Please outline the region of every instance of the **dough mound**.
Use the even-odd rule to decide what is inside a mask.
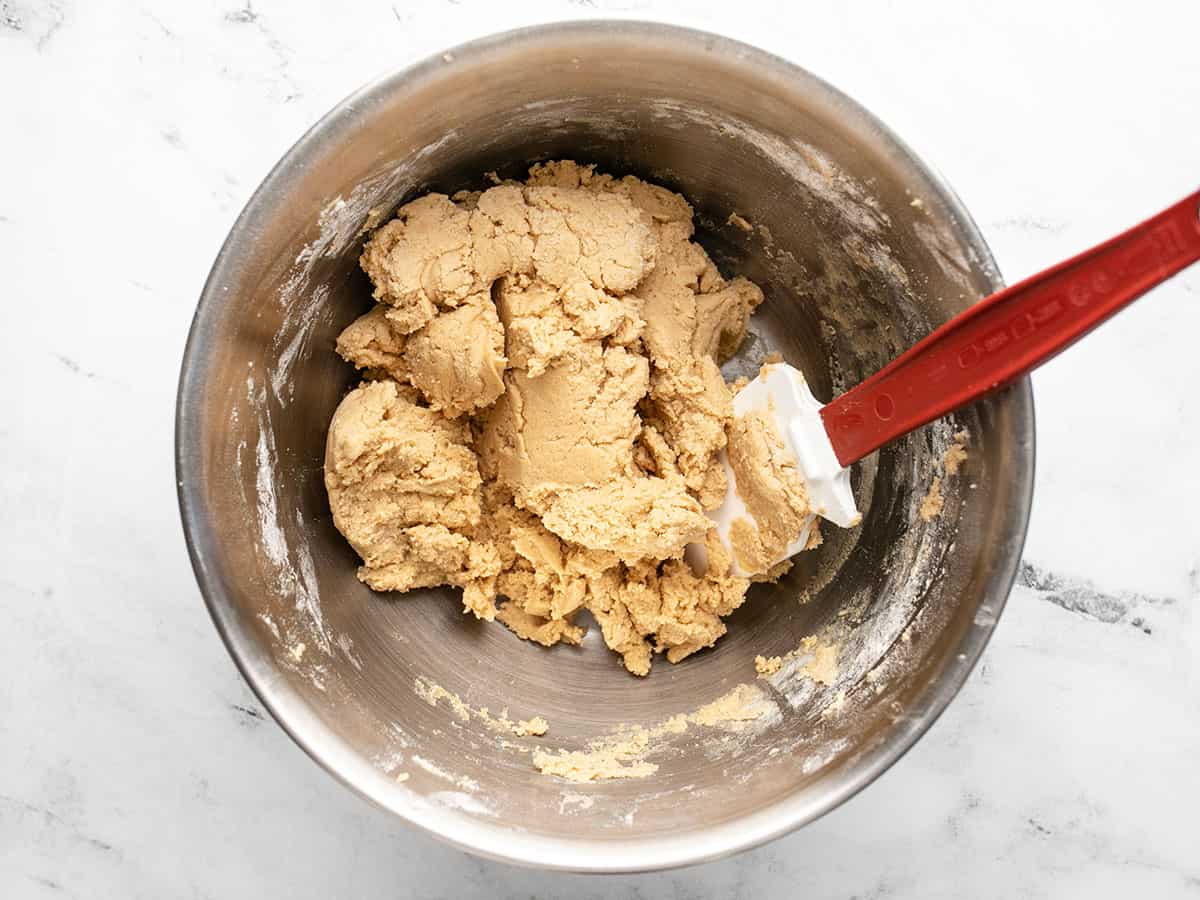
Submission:
[[[453,421],[434,410],[419,404],[417,392],[387,379],[364,384],[350,393],[339,406],[330,425],[326,450],[325,480],[335,524],[364,561],[358,575],[366,584],[379,591],[403,591],[447,583],[467,587],[470,581],[495,575],[499,568],[495,548],[471,540],[481,521],[481,481],[466,422]],[[482,618],[495,618],[494,595],[471,607]]]
[[[546,645],[580,642],[585,630],[573,618],[586,608],[629,672],[645,676],[657,651],[674,663],[712,644],[725,632],[724,618],[743,602],[749,581],[729,576],[730,561],[705,513],[723,500],[726,476],[718,458],[734,426],[731,392],[717,366],[737,349],[762,292],[745,278],[724,279],[693,237],[692,207],[679,195],[631,177],[616,179],[566,160],[534,166],[524,183],[506,182],[481,192],[427,195],[407,204],[368,241],[361,258],[379,304],[340,334],[336,351],[363,371],[365,381],[343,400],[330,425],[324,473],[335,524],[362,558],[359,578],[378,591],[402,591],[444,584],[462,587],[464,607],[481,619],[498,619],[519,636]],[[690,542],[708,546],[709,573],[698,577],[681,557]],[[776,467],[755,472],[755,490],[797,489]],[[791,522],[777,521],[762,530],[753,549],[763,554]],[[761,451],[776,451],[769,437],[747,423],[736,432]]]

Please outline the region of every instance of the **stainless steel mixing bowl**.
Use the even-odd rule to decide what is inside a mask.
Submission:
[[[176,420],[179,496],[194,569],[218,630],[250,685],[286,731],[331,774],[389,811],[466,850],[523,864],[591,871],[645,870],[708,859],[763,842],[820,816],[869,783],[911,746],[954,696],[986,644],[1014,580],[1030,506],[1034,456],[1032,398],[1027,382],[889,447],[857,468],[862,528],[837,531],[777,584],[756,586],[716,647],[673,666],[660,658],[648,679],[627,675],[593,628],[582,647],[545,649],[463,615],[454,590],[430,590],[399,598],[373,594],[355,579],[356,557],[332,525],[321,476],[326,423],[356,375],[332,352],[336,333],[370,304],[370,287],[356,263],[364,232],[418,193],[483,187],[482,172],[518,175],[534,160],[572,158],[660,182],[684,193],[697,208],[698,237],[725,272],[745,274],[767,294],[746,344],[726,372],[753,371],[769,349],[808,372],[819,396],[850,386],[1000,282],[983,239],[951,191],[875,118],[837,91],[784,60],[715,35],[643,22],[588,22],[527,29],[470,43],[379,81],[345,100],[301,139],[268,176],[236,222],[204,288],[183,362]],[[576,785],[535,773],[531,747],[578,748],[622,723],[649,724],[707,702],[744,683],[757,685],[771,712],[739,728],[692,728],[658,748],[654,777]],[[418,697],[413,683],[422,676],[474,706],[547,717],[551,731],[540,740],[501,735]],[[784,654],[810,634],[841,646],[835,683],[817,685],[790,665],[772,680],[755,680],[754,656]],[[947,482],[944,515],[928,524],[915,515],[953,430],[972,433],[965,471]],[[752,223],[750,233],[727,221],[733,211]]]

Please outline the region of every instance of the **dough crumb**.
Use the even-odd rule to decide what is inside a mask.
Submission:
[[[736,212],[732,212],[728,218],[726,224],[734,226],[744,232],[749,233],[753,230],[753,225],[745,218]]]
[[[779,671],[791,660],[799,660],[797,667],[788,671],[797,671],[801,676],[827,686],[833,684],[838,674],[837,660],[841,647],[835,643],[825,644],[816,636],[809,636],[802,639],[800,645],[781,657],[770,657],[756,656],[755,667],[760,677],[766,677]]]
[[[756,671],[760,677],[766,677],[779,671],[784,660],[780,656],[766,657],[759,655],[755,657],[755,667]]]
[[[941,490],[942,476],[935,476],[932,481],[927,493],[921,503],[919,510],[919,517],[924,521],[929,522],[940,514],[944,507],[944,500]]]
[[[800,647],[791,653],[801,657],[808,656],[800,670],[803,675],[818,683],[828,686],[834,683],[838,675],[837,660],[840,647],[835,644],[822,644],[816,636],[811,636],[802,640]]]
[[[445,700],[456,718],[463,722],[469,722],[471,717],[471,711],[469,706],[463,702],[459,696],[434,683],[422,678],[417,678],[414,683],[414,690],[420,698],[430,706],[437,707],[440,700]]]
[[[547,721],[542,717],[538,716],[528,720],[520,720],[512,731],[516,736],[541,736],[546,734],[549,727]]]
[[[943,454],[943,467],[946,475],[953,475],[957,474],[962,464],[968,457],[966,446],[969,436],[968,431],[961,430],[953,436],[953,442]]]

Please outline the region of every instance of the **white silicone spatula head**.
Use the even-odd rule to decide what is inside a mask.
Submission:
[[[801,551],[807,543],[815,516],[821,516],[844,528],[856,525],[860,520],[851,489],[849,470],[841,466],[830,442],[820,415],[821,405],[811,393],[803,376],[798,370],[785,364],[774,364],[764,367],[760,375],[742,389],[734,398],[734,413],[738,418],[754,410],[772,411],[779,434],[805,479],[812,514],[807,518],[801,531],[774,562],[778,563]],[[734,474],[723,452],[721,457],[727,477],[727,490],[723,504],[710,513],[722,542],[729,546],[729,532],[733,522],[749,514],[738,493]],[[734,559],[733,575],[754,574],[744,572]]]

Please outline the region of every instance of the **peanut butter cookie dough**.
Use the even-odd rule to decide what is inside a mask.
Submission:
[[[630,672],[645,676],[657,651],[674,663],[713,643],[727,630],[722,620],[743,602],[749,581],[729,575],[729,559],[705,513],[723,500],[726,479],[719,457],[733,423],[732,395],[717,366],[739,347],[762,292],[745,278],[724,279],[693,237],[692,207],[679,195],[631,177],[616,179],[571,161],[535,165],[524,183],[506,182],[481,192],[424,196],[404,206],[367,243],[360,262],[373,282],[377,306],[342,332],[336,350],[363,371],[365,380],[342,401],[329,428],[325,479],[335,523],[364,561],[358,576],[375,590],[400,592],[439,584],[461,587],[465,609],[484,620],[499,620],[520,636],[546,645],[583,639],[573,616],[586,608]],[[682,558],[686,544],[707,544],[709,571],[698,577]]]
[[[803,476],[777,429],[773,411],[755,410],[732,420],[728,427],[727,459],[734,474],[738,493],[750,515],[733,520],[730,529],[730,541],[733,554],[742,569],[749,572],[767,572],[785,552],[790,542],[800,533],[811,510]],[[822,542],[820,531],[814,522],[806,548],[811,550]]]

